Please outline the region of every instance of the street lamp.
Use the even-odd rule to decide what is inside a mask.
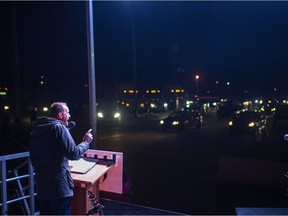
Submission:
[[[196,85],[196,96],[198,96],[198,81],[200,77],[198,76],[200,75],[196,75],[195,77]]]

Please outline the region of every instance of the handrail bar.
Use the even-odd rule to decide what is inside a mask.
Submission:
[[[29,152],[21,152],[23,153],[19,153],[7,155],[0,156],[0,161],[17,159],[22,158],[29,157],[30,153],[29,155]]]
[[[8,201],[7,200],[7,204],[13,203],[19,201],[26,199],[30,197],[30,195],[24,195],[26,196],[15,198],[16,199],[12,199]]]
[[[29,177],[29,174],[25,174],[27,175],[22,175],[17,177],[9,178],[6,179],[6,182],[10,182],[11,181],[25,178]],[[3,181],[0,181],[0,185],[2,182]]]

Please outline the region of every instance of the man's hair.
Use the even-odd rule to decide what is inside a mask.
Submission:
[[[64,106],[66,106],[68,105],[64,102],[54,102],[50,107],[49,113],[50,117],[56,117],[58,113],[64,112]]]

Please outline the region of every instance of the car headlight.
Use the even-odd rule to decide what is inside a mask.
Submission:
[[[233,122],[231,121],[229,121],[228,124],[229,126],[233,126]]]
[[[119,118],[120,116],[120,112],[119,114],[118,112],[114,114],[114,118]]]
[[[102,112],[99,112],[98,115],[99,118],[103,118],[104,117]]]
[[[248,127],[254,127],[255,125],[255,123],[254,122],[250,122],[248,125]]]
[[[160,120],[160,123],[161,125],[164,124],[164,120]]]
[[[172,125],[178,125],[179,123],[179,121],[173,121]]]
[[[49,110],[49,108],[47,107],[43,107],[43,111],[46,112],[50,111]]]

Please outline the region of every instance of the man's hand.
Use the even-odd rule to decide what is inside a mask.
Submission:
[[[88,143],[89,145],[91,143],[93,139],[93,135],[91,133],[92,129],[89,129],[85,135],[84,134],[83,141]]]

